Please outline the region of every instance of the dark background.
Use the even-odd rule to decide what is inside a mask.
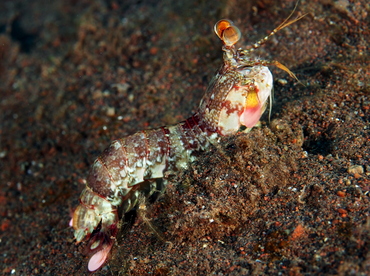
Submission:
[[[200,155],[189,169],[173,178],[166,194],[140,215],[131,214],[130,222],[123,225],[121,234],[108,262],[96,275],[276,275],[280,273],[287,275],[366,275],[370,269],[369,237],[370,131],[369,1],[300,1],[296,14],[309,14],[271,38],[255,55],[267,60],[278,60],[296,74],[301,83],[292,79],[283,71],[271,67],[275,80],[274,104],[270,122],[265,115],[261,128],[223,140],[221,144]],[[209,1],[0,1],[0,213],[0,275],[87,275],[87,257],[83,255],[83,245],[74,245],[72,229],[67,226],[76,205],[91,163],[111,141],[142,129],[174,124],[190,116],[196,109],[207,85],[222,61],[221,43],[213,32],[213,26],[220,18],[230,18],[241,30],[243,37],[240,47],[252,44],[266,35],[283,21],[294,8],[294,1]]]

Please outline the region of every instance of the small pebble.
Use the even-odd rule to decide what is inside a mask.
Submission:
[[[107,116],[111,116],[109,117],[115,116],[115,108],[113,107],[108,107],[106,110],[106,111]]]
[[[285,79],[278,79],[277,82],[282,85],[285,85],[289,82]]]
[[[363,166],[359,165],[352,165],[354,166],[350,166],[348,169],[348,173],[355,174],[362,174],[364,173],[364,169]]]
[[[339,197],[345,197],[346,193],[342,191],[338,191],[337,194]]]

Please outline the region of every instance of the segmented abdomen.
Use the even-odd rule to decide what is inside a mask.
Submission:
[[[205,130],[201,128],[197,115],[195,115],[185,121],[170,127],[163,127],[151,130],[145,130],[115,141],[98,157],[94,163],[87,179],[88,186],[94,193],[107,200],[114,206],[119,206],[132,189],[136,190],[135,186],[143,182],[169,176],[179,170],[187,167],[191,155],[194,150],[204,149],[209,144],[208,139],[205,134]]]

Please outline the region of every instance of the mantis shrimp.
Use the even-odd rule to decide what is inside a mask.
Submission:
[[[268,35],[247,49],[236,49],[235,44],[241,39],[241,33],[231,20],[225,19],[218,21],[214,27],[214,31],[223,43],[223,63],[210,83],[196,113],[186,120],[175,125],[156,129],[141,131],[129,136],[113,141],[110,145],[94,162],[87,178],[87,184],[80,197],[80,204],[75,210],[70,223],[74,230],[74,237],[78,243],[84,240],[88,240],[87,249],[92,256],[88,262],[88,271],[96,271],[105,263],[120,228],[119,217],[131,210],[137,205],[139,198],[144,196],[148,197],[156,191],[165,189],[168,177],[188,168],[189,164],[195,160],[194,153],[198,151],[204,151],[212,144],[217,144],[222,136],[235,135],[239,130],[248,131],[257,124],[272,97],[273,83],[273,77],[267,66],[273,65],[285,71],[293,78],[297,78],[288,68],[276,61],[268,61],[257,58],[251,57],[251,52],[259,47],[278,31],[302,18],[302,15],[296,19],[288,21],[293,13],[279,26]]]

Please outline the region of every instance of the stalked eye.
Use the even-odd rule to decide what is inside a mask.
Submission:
[[[234,25],[232,21],[225,19],[221,19],[223,20],[220,20],[215,24],[214,29],[215,32],[222,41],[222,34],[224,30]]]
[[[231,27],[230,27],[224,30],[223,35],[223,39],[222,39],[226,46],[231,46],[237,43],[241,37],[241,33],[239,29],[235,26]]]
[[[232,21],[226,19],[222,19],[215,24],[214,29],[215,32],[218,36],[223,42],[226,46],[231,46],[238,42],[239,41],[241,37],[241,33],[239,29],[239,28],[236,27]]]

